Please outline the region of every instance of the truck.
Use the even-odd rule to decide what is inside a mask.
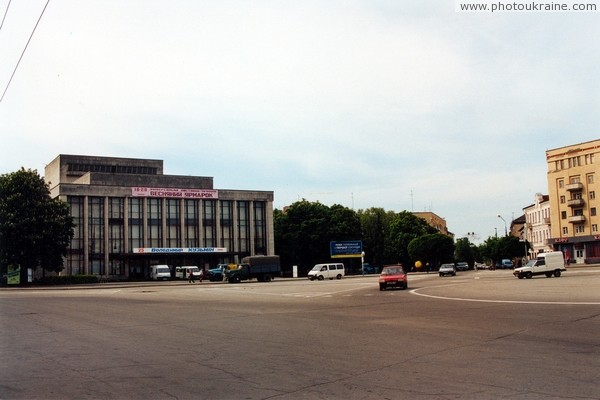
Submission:
[[[267,256],[250,256],[242,258],[242,263],[238,265],[236,269],[229,269],[225,271],[229,283],[238,283],[243,280],[248,280],[256,278],[260,282],[270,282],[275,276],[281,276],[281,269],[279,256],[275,255]]]
[[[224,277],[226,277],[226,271],[230,269],[233,269],[237,267],[235,264],[218,264],[217,267],[208,270],[207,273],[209,281],[213,282],[218,281],[223,281]]]
[[[532,259],[524,267],[517,268],[513,271],[513,275],[520,279],[527,278],[525,279],[530,279],[534,276],[539,275],[544,275],[549,278],[553,276],[560,277],[562,272],[566,270],[564,256],[561,251],[553,251],[555,252],[539,253],[536,259]]]

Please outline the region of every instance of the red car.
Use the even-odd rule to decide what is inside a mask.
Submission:
[[[391,265],[389,266],[384,266],[381,273],[379,277],[379,286],[380,290],[384,290],[390,287],[398,287],[404,289],[408,288],[407,276],[401,265]]]

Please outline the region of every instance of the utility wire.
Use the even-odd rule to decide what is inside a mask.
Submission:
[[[1,23],[0,24],[0,31],[2,28],[7,14],[11,3],[11,0],[9,0],[7,6]]]
[[[2,102],[15,74],[23,57],[26,50],[40,21],[50,1],[51,0],[47,0],[47,1],[35,25],[25,46],[9,80],[0,99],[0,103]]]

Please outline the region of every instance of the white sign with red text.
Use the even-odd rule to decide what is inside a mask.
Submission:
[[[143,197],[166,198],[200,199],[218,199],[218,190],[204,189],[193,189],[171,188],[161,188],[139,187],[132,187],[132,197]]]

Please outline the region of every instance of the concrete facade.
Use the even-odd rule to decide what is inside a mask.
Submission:
[[[45,178],[53,198],[57,197],[69,204],[71,214],[75,223],[75,234],[68,252],[63,274],[92,274],[114,279],[146,279],[149,275],[149,266],[155,264],[167,264],[172,266],[193,265],[206,269],[219,263],[237,263],[246,255],[274,254],[273,211],[273,191],[214,189],[212,177],[163,175],[163,161],[159,160],[71,155],[60,155],[45,167]]]
[[[548,169],[548,186],[550,206],[551,236],[548,243],[555,250],[563,251],[567,259],[572,263],[600,263],[600,233],[598,229],[600,222],[600,216],[598,216],[600,189],[600,139],[545,151]]]

